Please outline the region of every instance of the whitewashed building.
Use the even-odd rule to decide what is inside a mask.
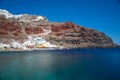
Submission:
[[[46,40],[40,37],[37,37],[32,40],[36,43],[34,44],[42,44],[46,42]]]
[[[23,43],[22,44],[23,47],[32,48],[36,47],[35,46],[35,42],[31,40],[28,40]]]
[[[10,48],[10,46],[11,45],[7,44],[0,43],[0,49]]]
[[[10,43],[12,49],[13,48],[22,48],[22,45],[19,43],[15,41],[14,41]]]

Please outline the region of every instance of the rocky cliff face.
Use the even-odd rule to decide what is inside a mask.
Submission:
[[[104,33],[91,29],[80,26],[70,22],[58,23],[60,22],[48,22],[48,19],[46,17],[33,15],[23,14],[25,15],[15,15],[15,16],[10,13],[7,12],[7,14],[4,10],[0,10],[0,42],[7,43],[8,43],[13,40],[13,39],[18,41],[21,42],[24,40],[26,40],[28,37],[28,35],[35,36],[39,36],[56,45],[58,45],[62,46],[66,48],[85,48],[102,47],[118,47],[118,45],[114,44],[111,38],[104,34]],[[10,14],[10,18],[9,16]]]
[[[113,43],[112,39],[103,33],[95,30],[86,28],[81,26],[76,25],[70,22],[67,22],[62,24],[57,23],[60,25],[54,25],[54,24],[50,27],[52,27],[51,29],[52,33],[49,34],[46,38],[46,39],[52,43],[56,43],[55,44],[63,46],[67,48],[84,48],[99,47],[117,47],[117,45]]]

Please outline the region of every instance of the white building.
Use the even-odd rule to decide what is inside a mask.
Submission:
[[[35,42],[31,40],[28,40],[23,43],[22,44],[23,47],[32,47],[30,46],[35,47]]]
[[[41,38],[42,37],[37,37],[32,40],[36,43],[34,44],[42,44],[46,42],[46,40]]]
[[[11,47],[14,48],[22,48],[22,45],[19,43],[15,41],[14,41],[10,43]]]
[[[57,46],[49,43],[51,42],[47,42],[47,44],[49,48],[53,48]]]
[[[7,44],[0,43],[0,49],[10,48],[10,46],[11,45]]]

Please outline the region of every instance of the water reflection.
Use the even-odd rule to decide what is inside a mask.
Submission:
[[[4,80],[105,80],[113,80],[111,79],[119,80],[120,68],[119,70],[120,64],[120,54],[117,54],[120,52],[119,50],[117,53],[115,49],[114,54],[109,50],[97,50],[92,49],[90,50],[61,50],[47,51],[43,51],[21,52],[17,52],[0,53],[0,78]]]

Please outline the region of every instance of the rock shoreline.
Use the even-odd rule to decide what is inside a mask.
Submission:
[[[13,52],[17,52],[22,51],[20,52],[25,51],[38,51],[45,50],[45,51],[49,50],[47,51],[52,50],[65,50],[78,49],[120,49],[120,46],[115,46],[117,47],[85,47],[79,48],[81,47],[77,48],[79,47],[75,48],[47,48],[35,49],[24,50],[20,49],[22,50],[14,50],[16,49],[12,50],[0,50],[0,51],[4,52],[3,51],[7,52],[8,51]]]

